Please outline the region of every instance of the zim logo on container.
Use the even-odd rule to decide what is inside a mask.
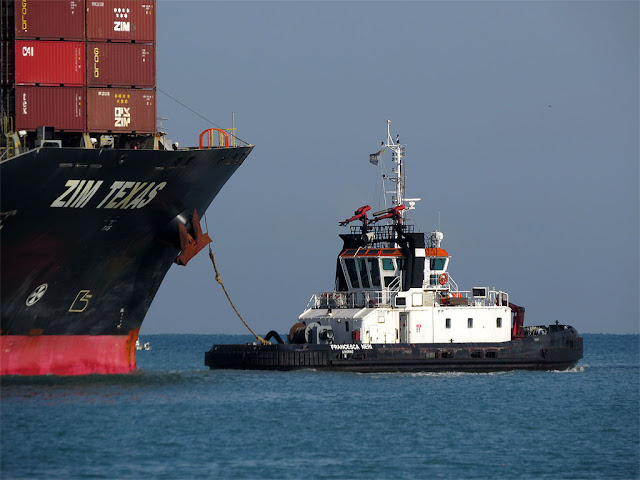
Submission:
[[[120,31],[129,32],[130,30],[130,22],[114,21],[114,31]]]
[[[131,122],[131,116],[129,107],[115,107],[114,120],[114,127],[128,127]]]
[[[114,112],[114,126],[123,128],[129,126],[131,122],[131,116],[130,107],[120,107],[116,106]],[[129,99],[131,95],[125,94],[115,94],[116,104],[128,104]]]
[[[130,32],[130,21],[116,20],[114,22],[114,31],[126,32]],[[129,8],[114,8],[114,14],[116,19],[127,19],[130,11]]]

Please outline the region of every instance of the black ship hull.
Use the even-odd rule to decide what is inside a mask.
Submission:
[[[449,371],[472,372],[488,372],[518,370],[565,370],[574,367],[582,357],[583,342],[574,329],[555,328],[551,326],[548,334],[539,336],[529,336],[502,343],[414,344],[356,344],[334,345],[328,344],[214,345],[211,350],[205,353],[205,364],[212,369],[281,370],[315,369],[323,370],[363,372],[387,372],[420,371],[432,372]]]
[[[171,150],[40,148],[11,158],[0,163],[1,197],[0,239],[2,251],[0,269],[2,355],[0,365],[2,374],[47,374],[123,373],[135,368],[134,346],[139,328],[166,273],[181,249],[179,224],[193,233],[192,217],[194,210],[203,214],[221,188],[245,159],[253,147]]]

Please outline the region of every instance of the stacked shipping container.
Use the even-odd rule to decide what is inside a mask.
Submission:
[[[74,132],[86,132],[86,122],[87,118],[85,104],[85,97],[86,87],[47,87],[15,85],[15,110],[16,130],[34,130],[41,126],[51,126],[55,129]]]
[[[15,40],[15,80],[16,84],[65,85],[72,85],[81,86],[86,85],[85,43],[72,41]]]
[[[87,14],[86,18],[87,32],[87,40],[92,41],[155,43],[156,39],[155,20],[155,1],[139,0],[111,0],[97,1],[87,0]]]
[[[15,39],[23,39],[76,40],[81,41],[85,40],[85,0],[15,0],[14,4],[15,34]]]
[[[14,3],[15,25],[15,129],[33,130],[40,126],[52,126],[55,130],[100,133],[154,133],[156,120],[155,13],[155,0],[21,0]]]
[[[154,88],[156,83],[155,52],[155,46],[144,44],[97,42],[90,42],[86,44],[86,62],[87,69],[86,82],[89,87],[99,86],[103,87],[116,86],[142,88]]]

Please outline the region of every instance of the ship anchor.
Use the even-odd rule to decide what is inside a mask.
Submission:
[[[208,245],[212,240],[207,233],[203,233],[196,210],[194,209],[191,223],[192,223],[192,234],[188,232],[185,225],[180,223],[178,227],[179,230],[180,246],[181,253],[176,258],[173,262],[179,265],[186,266],[189,261],[198,253]]]

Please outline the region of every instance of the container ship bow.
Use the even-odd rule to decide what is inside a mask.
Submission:
[[[253,145],[237,145],[234,130],[210,129],[200,135],[199,147],[183,148],[171,143],[156,129],[155,39],[155,1],[109,0],[94,2],[78,0],[36,1],[2,2],[2,137],[0,169],[0,291],[1,297],[0,374],[5,375],[67,375],[127,373],[135,368],[135,344],[142,321],[167,271],[173,263],[184,265],[211,240],[201,229],[198,214],[203,214],[225,183],[251,152]]]

